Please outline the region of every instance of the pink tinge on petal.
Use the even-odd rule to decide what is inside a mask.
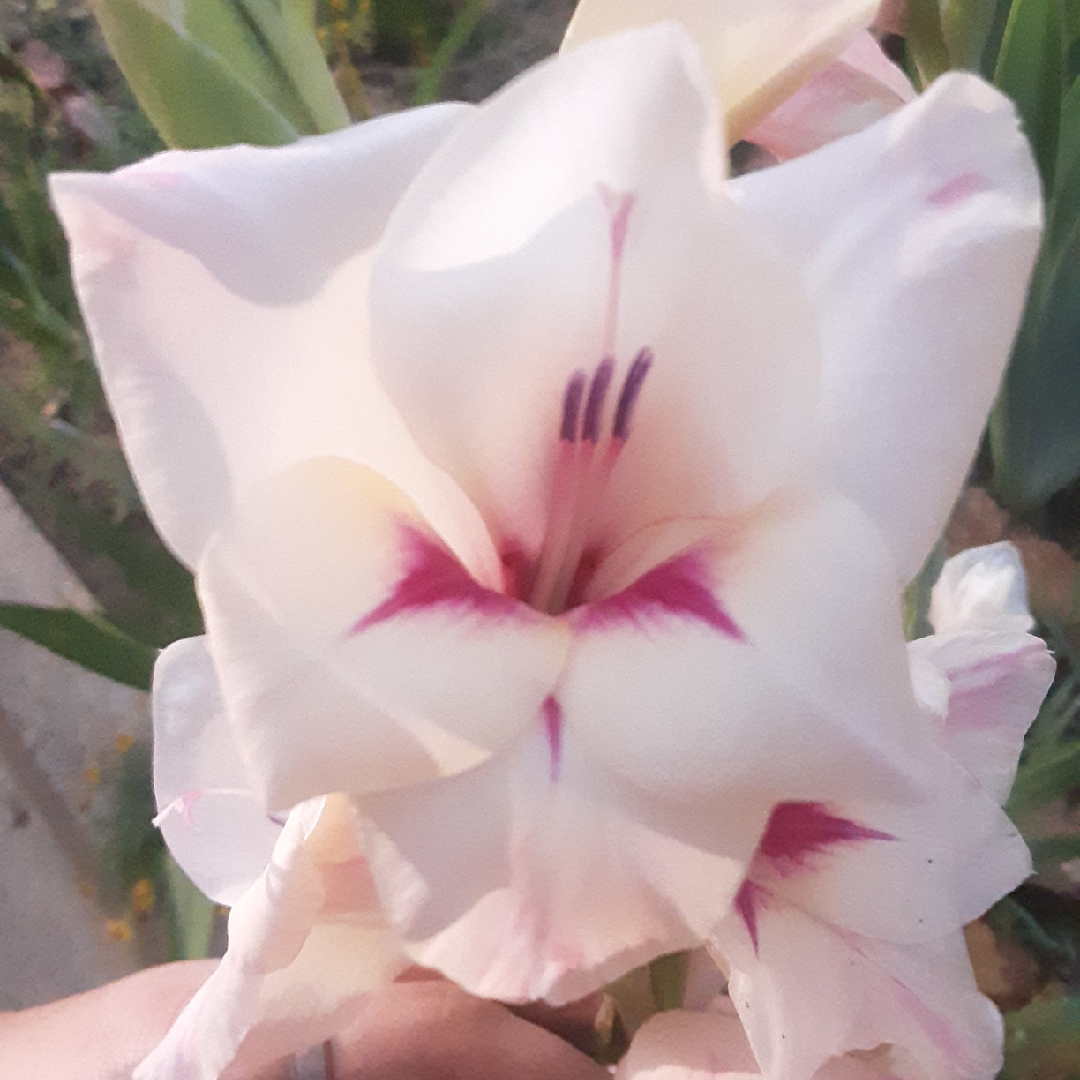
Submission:
[[[916,990],[894,974],[890,974],[887,982],[895,993],[898,1002],[909,1014],[946,1060],[954,1067],[956,1075],[962,1076],[970,1074],[970,1057],[961,1044],[953,1026],[945,1017],[927,1004]],[[863,946],[866,940],[859,935],[833,926],[832,931],[854,952],[872,964],[874,960]]]
[[[929,1007],[916,992],[894,976],[891,980],[901,1004],[912,1016],[928,1037],[937,1047],[943,1057],[955,1067],[957,1075],[963,1075],[969,1064],[969,1058],[959,1041],[951,1024],[941,1015]]]
[[[153,826],[158,827],[172,814],[179,814],[186,825],[193,829],[197,828],[192,816],[193,807],[205,796],[223,796],[243,798],[258,801],[258,795],[250,789],[228,788],[206,788],[192,790],[182,794],[163,807],[152,820]]]
[[[1044,655],[1046,650],[1041,639],[1032,637],[1010,651],[990,655],[956,672],[945,672],[953,681],[945,725],[951,729],[995,728],[1001,726],[1001,718],[994,711],[979,707],[983,702],[969,703],[966,699],[975,698],[1001,682],[1015,675],[1018,667],[1027,658]]]
[[[630,216],[638,197],[632,192],[617,192],[604,183],[598,183],[598,190],[609,216],[611,249],[609,290],[604,342],[604,352],[609,355],[613,352],[618,318],[624,250],[629,229]]]
[[[489,616],[506,616],[522,610],[521,605],[506,596],[485,588],[475,581],[453,555],[438,543],[410,526],[401,527],[406,564],[405,573],[389,597],[357,622],[349,633],[354,635],[400,615],[440,607],[462,609]]]
[[[834,845],[855,843],[872,840],[895,840],[895,836],[876,830],[867,828],[853,821],[830,814],[822,803],[780,803],[774,809],[758,848],[757,858],[766,860],[773,870],[785,877],[806,868],[812,857],[823,853]]]
[[[553,782],[558,780],[561,762],[562,748],[562,733],[563,715],[561,706],[555,696],[549,695],[542,704],[542,714],[545,733],[548,743],[551,762],[551,778]]]
[[[949,181],[934,191],[927,197],[927,201],[933,205],[943,207],[950,207],[958,204],[986,188],[986,181],[979,173],[972,171],[963,173]]]
[[[377,910],[379,906],[378,895],[368,865],[363,858],[356,857],[340,863],[321,863],[318,868],[325,895],[323,911],[330,914],[334,913]]]
[[[658,566],[644,574],[628,587],[615,595],[593,603],[583,609],[580,618],[583,628],[603,627],[626,622],[639,625],[659,616],[667,615],[700,621],[727,637],[739,641],[746,641],[745,634],[723,608],[711,589],[706,585],[707,571],[703,559],[695,552],[688,552]]]

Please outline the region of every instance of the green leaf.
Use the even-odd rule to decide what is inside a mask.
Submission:
[[[436,42],[441,41],[451,28],[455,6],[448,0],[373,0],[373,20],[379,57],[401,64],[424,66],[430,63]]]
[[[919,79],[923,89],[950,68],[950,54],[946,43],[940,8],[938,0],[910,0],[905,13],[903,27],[909,53],[914,61]]]
[[[413,104],[419,106],[436,101],[440,97],[442,82],[451,63],[472,35],[488,5],[488,0],[467,0],[466,4],[457,15],[449,31],[437,50],[429,66],[421,73],[415,94]]]
[[[948,51],[951,67],[978,71],[994,21],[998,5],[997,0],[941,0],[941,23],[943,38]]]
[[[101,617],[63,608],[46,608],[20,604],[0,604],[0,625],[46,648],[52,652],[115,681],[144,691],[149,689],[156,654],[154,650],[128,637]]]
[[[1080,318],[1080,217],[1075,217],[1063,241],[1057,245],[1049,237],[1037,266],[1013,355],[992,414],[989,429],[995,496],[1010,510],[1022,512],[1039,505],[1080,475]]]
[[[1059,741],[1080,707],[1075,676],[1071,674],[1050,690],[1040,708],[1037,717],[1025,736],[1024,759],[1026,764],[1037,764],[1047,755],[1057,751]],[[1050,643],[1055,654],[1062,648],[1057,639]],[[1069,656],[1070,666],[1074,663]]]
[[[1038,761],[1032,764],[1022,761],[1006,807],[1007,813],[1016,821],[1030,811],[1080,788],[1080,740],[1063,744],[1053,752],[1041,755]]]
[[[992,81],[997,64],[1005,31],[1013,0],[996,0],[994,15],[982,56],[979,70],[987,81]]]
[[[216,905],[202,894],[175,862],[169,854],[165,856],[165,873],[168,905],[167,910],[168,960],[200,959],[209,956],[214,924]]]
[[[1042,869],[1056,869],[1061,863],[1080,858],[1080,834],[1049,837],[1037,840],[1029,840],[1028,844],[1037,873]]]
[[[1039,165],[1045,191],[1053,190],[1053,171],[1056,158],[1063,84],[1062,0],[1015,0],[1006,27],[994,75],[994,83],[1017,103],[1024,129],[1030,141]]]
[[[221,60],[231,75],[280,112],[296,130],[302,133],[314,133],[318,129],[302,98],[293,85],[281,56],[284,27],[279,8],[273,0],[182,0],[182,33],[202,45]]]
[[[138,740],[122,755],[118,772],[112,777],[113,799],[113,812],[101,859],[101,887],[103,900],[126,905],[132,886],[139,880],[148,879],[159,888],[165,849],[163,838],[152,822],[156,811],[152,771],[152,751],[149,741]]]
[[[1047,248],[1057,248],[1068,233],[1069,228],[1080,216],[1080,81],[1074,81],[1060,104],[1060,128],[1054,172],[1054,185],[1048,196],[1046,243]]]
[[[245,142],[261,145],[282,145],[315,128],[312,122],[301,124],[294,109],[285,107],[282,100],[292,93],[264,74],[271,61],[251,47],[236,44],[248,40],[229,17],[221,14],[224,4],[191,4],[199,31],[229,53],[224,57],[182,27],[177,27],[136,0],[96,0],[95,11],[108,46],[142,108],[167,144],[178,148],[201,148]]]
[[[916,578],[908,586],[903,595],[903,606],[905,637],[909,641],[932,634],[933,630],[928,618],[932,588],[940,575],[946,556],[945,539],[943,535],[932,550]]]
[[[1012,895],[1001,898],[986,914],[986,921],[998,939],[1014,941],[1025,949],[1048,971],[1058,971],[1072,963],[1075,958],[1067,945],[1055,939],[1031,912]]]
[[[688,973],[688,955],[685,951],[661,956],[650,962],[649,966],[650,984],[657,1011],[667,1011],[681,1008],[684,1000]]]
[[[66,560],[99,602],[106,617],[123,632],[150,645],[162,647],[179,638],[201,634],[202,623],[190,573],[166,552],[139,506],[138,497],[118,447],[88,443],[88,439],[65,434],[41,415],[42,402],[8,384],[0,395],[0,478],[40,530]]]
[[[1080,74],[1080,6],[1073,0],[1062,0],[1062,47],[1064,84],[1068,89]]]
[[[316,33],[315,11],[312,0],[281,0],[280,32],[276,29],[278,20],[265,20],[259,24],[274,27],[271,38],[275,56],[284,69],[312,118],[318,132],[327,132],[347,127],[350,122],[348,111],[328,66]],[[249,5],[255,0],[245,0]]]
[[[1080,1075],[1080,996],[1068,996],[1052,1000],[1037,1001],[1006,1017],[1005,1061],[999,1080],[1047,1080],[1058,1077],[1062,1080]]]

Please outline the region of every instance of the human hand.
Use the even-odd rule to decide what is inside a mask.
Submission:
[[[608,1075],[605,1069],[550,1031],[516,1015],[500,1004],[474,998],[442,979],[410,979],[389,986],[368,998],[353,1021],[331,1043],[327,1080],[583,1080],[604,1080]],[[128,1080],[135,1066],[165,1033],[182,1008],[214,968],[215,961],[190,961],[148,969],[96,990],[21,1012],[0,1015],[0,1076],[47,1077],[51,1080]],[[259,1073],[229,1073],[229,1080],[287,1080],[294,1075],[291,1060]],[[554,1026],[555,1014],[537,1018]]]

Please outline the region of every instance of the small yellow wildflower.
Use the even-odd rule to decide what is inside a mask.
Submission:
[[[105,924],[106,935],[112,940],[118,942],[124,942],[130,940],[133,934],[130,923],[125,919],[108,919]]]
[[[131,890],[131,903],[133,912],[137,916],[145,916],[153,909],[155,901],[155,892],[153,884],[149,879],[143,878],[136,881]]]

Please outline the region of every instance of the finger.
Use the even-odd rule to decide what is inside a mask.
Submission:
[[[0,1016],[0,1077],[62,1077],[66,1080],[108,1080],[127,1075],[164,1035],[186,1003],[213,970],[217,961],[189,961],[147,969],[111,984],[49,1004]]]
[[[373,995],[356,1021],[338,1036],[333,1045],[333,1080],[552,1080],[608,1080],[608,1071],[556,1036],[516,1016],[497,1003],[471,997],[451,983],[435,981],[398,983]]]

